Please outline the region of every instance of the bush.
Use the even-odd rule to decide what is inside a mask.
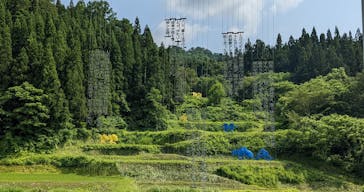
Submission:
[[[153,187],[145,191],[148,192],[199,192],[200,190],[188,188],[183,188],[173,187],[175,188],[167,187]]]
[[[60,169],[65,173],[75,173],[85,175],[91,175],[95,176],[98,175],[103,176],[116,175],[120,174],[117,167],[116,163],[111,161],[99,160],[92,158],[84,156],[62,156],[40,155],[29,155],[16,158],[10,158],[2,159],[0,162],[1,165],[13,166],[16,165],[22,166],[27,165],[52,165]]]
[[[246,131],[260,129],[262,128],[262,124],[258,122],[252,121],[235,121],[237,122],[231,121],[221,121],[213,122],[205,120],[197,121],[185,121],[187,122],[171,120],[168,122],[170,129],[174,128],[194,129],[208,131],[212,131],[216,132],[219,131],[223,131],[223,124],[226,123],[233,123],[235,126],[235,131],[241,132],[245,132]]]
[[[199,138],[193,137],[192,136],[190,140],[182,141],[177,143],[169,144],[165,144],[163,148],[163,152],[168,153],[175,153],[185,155],[195,155],[199,156],[204,155],[214,155],[223,154],[227,155],[231,153],[230,149],[231,147],[229,143],[229,140],[224,137],[221,135],[203,135]]]
[[[105,176],[118,175],[120,174],[117,167],[116,162],[97,160],[83,156],[67,156],[65,157],[55,158],[55,160],[53,164],[62,170],[67,173],[75,173],[83,175],[100,176]]]
[[[0,189],[0,192],[22,192],[25,190],[18,188],[3,188],[5,189]]]
[[[320,116],[304,117],[299,119],[300,126],[296,126],[297,129],[307,135],[302,141],[306,140],[306,143],[302,143],[302,146],[305,146],[304,151],[319,159],[330,162],[335,165],[342,168],[347,171],[356,173],[360,175],[360,170],[358,173],[357,168],[363,161],[364,135],[364,120],[350,117],[345,115],[339,115],[333,114],[333,115],[321,117]]]
[[[97,128],[102,129],[125,129],[127,128],[127,124],[122,117],[118,116],[110,116],[108,117],[102,116],[97,119]]]
[[[269,151],[277,152],[278,154],[297,153],[308,150],[308,135],[296,130],[282,130],[274,132],[236,132],[232,133],[220,132],[211,132],[195,130],[172,130],[156,132],[119,132],[118,135],[121,143],[136,145],[157,145],[162,146],[162,151],[170,153],[186,154],[187,150],[197,145],[199,149],[203,149],[206,153],[211,155],[222,154],[230,155],[232,149],[243,147],[247,147],[255,152],[262,148],[265,148]]]
[[[258,166],[254,166],[242,165],[240,166],[226,166],[219,168],[216,172],[218,175],[239,181],[245,184],[250,185],[255,185],[267,187],[277,187],[280,183],[291,184],[298,184],[306,182],[307,173],[298,167],[293,166],[289,168],[288,167],[284,168],[283,166],[264,166],[266,167]]]
[[[89,130],[85,128],[79,128],[81,129],[77,129],[77,132],[76,139],[81,139],[79,140],[85,141],[89,140],[91,138],[92,134],[91,130]]]
[[[149,153],[160,153],[161,151],[159,146],[155,145],[147,145],[127,144],[126,144],[106,145],[108,144],[104,145],[87,145],[82,147],[84,151],[91,152],[96,152],[107,155],[133,155],[138,154],[142,152]]]
[[[35,87],[27,82],[25,82],[19,86],[17,86],[8,88],[5,93],[0,95],[0,128],[1,126],[0,135],[1,140],[0,147],[0,153],[4,155],[7,154],[16,153],[22,150],[28,150],[32,151],[47,150],[54,147],[58,142],[57,138],[53,138],[56,133],[55,131],[49,131],[48,124],[50,118],[49,109],[46,105],[49,100],[48,95],[45,94],[43,90],[35,88]],[[39,142],[45,138],[49,138],[49,141],[56,141],[54,142]]]
[[[196,130],[185,130],[179,129],[181,130],[171,130],[155,132],[122,132],[118,133],[119,138],[121,143],[132,144],[148,144],[163,145],[167,143],[174,143],[182,141],[184,141],[189,138],[193,136],[197,136],[201,134],[201,132]]]

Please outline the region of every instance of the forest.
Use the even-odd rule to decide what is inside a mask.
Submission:
[[[175,46],[156,45],[149,26],[141,26],[138,18],[133,21],[118,18],[107,1],[72,2],[66,7],[58,0],[0,0],[0,188],[12,187],[2,184],[12,166],[24,166],[30,169],[40,165],[55,167],[63,172],[97,176],[122,175],[119,182],[129,182],[129,177],[136,180],[136,186],[146,178],[156,182],[144,186],[156,186],[167,179],[161,175],[188,181],[189,175],[176,175],[162,166],[181,166],[192,161],[191,170],[195,168],[195,158],[207,158],[209,168],[199,168],[209,176],[204,177],[197,174],[192,183],[198,180],[226,183],[237,190],[243,184],[281,191],[329,191],[364,191],[364,110],[363,35],[361,31],[342,33],[336,27],[333,33],[329,30],[319,34],[314,27],[308,31],[302,28],[302,34],[297,39],[291,36],[287,42],[283,42],[281,35],[277,36],[275,45],[269,45],[258,39],[254,42],[247,41],[241,56],[244,62],[243,71],[244,78],[239,82],[236,94],[230,94],[232,88],[226,78],[227,56],[222,53],[214,53],[205,48],[197,47],[186,50]],[[274,90],[274,131],[266,131],[265,111],[253,111],[255,105],[261,105],[261,97],[254,93],[255,82],[265,78],[271,79]],[[231,157],[231,150],[244,146],[254,151],[265,147],[277,160],[266,166],[252,162],[238,168],[239,162]],[[255,75],[253,68],[254,61],[274,61],[273,72]],[[233,122],[236,127],[233,133],[224,133],[223,124]],[[162,189],[148,188],[149,191],[190,191],[186,189],[174,190],[167,187]],[[148,164],[150,171],[141,164],[133,164],[134,158]],[[161,164],[156,167],[147,163],[160,159]],[[293,187],[305,183],[310,187]],[[223,161],[227,161],[223,167],[218,165]],[[273,138],[274,144],[268,142],[269,138]],[[81,180],[79,176],[71,176]]]

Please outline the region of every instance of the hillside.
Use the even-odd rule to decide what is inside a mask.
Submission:
[[[184,150],[171,148],[168,143],[179,146],[187,140],[176,140],[168,135],[178,132],[178,135],[190,133],[192,131],[176,130],[177,131],[147,132],[127,132],[123,131],[118,134],[123,141],[131,140],[122,144],[100,144],[100,140],[90,140],[86,143],[82,142],[71,143],[51,154],[33,154],[27,153],[14,157],[3,158],[0,162],[0,185],[3,191],[20,191],[24,190],[33,191],[45,190],[50,191],[191,191],[359,191],[363,191],[362,180],[358,179],[342,170],[315,160],[303,157],[286,156],[272,161],[252,160],[239,160],[228,155],[223,155],[224,152],[213,149],[215,155],[196,157],[183,156]],[[200,131],[201,136],[218,136],[228,140],[235,139],[225,133]],[[237,133],[237,137],[245,137],[251,139],[260,134],[253,132]],[[168,140],[164,146],[158,140],[162,139]],[[289,134],[284,130],[276,134]],[[209,145],[220,146],[215,143]],[[77,176],[72,174],[84,175],[86,176]],[[139,139],[135,140],[137,134]]]
[[[285,43],[278,34],[276,46],[266,45],[261,39],[252,44],[248,39],[242,52],[225,54],[213,53],[205,48],[198,47],[187,50],[177,47],[157,46],[148,25],[142,29],[138,17],[133,24],[128,19],[119,19],[106,1],[78,2],[65,7],[60,1],[38,0],[0,0],[0,191],[214,191],[364,191],[364,77],[362,59],[362,34],[358,30],[354,37],[349,33],[340,34],[339,29],[318,35],[314,27],[310,35],[303,28],[301,37],[297,39],[291,38]],[[257,158],[260,151],[266,151],[274,160],[256,160],[248,155],[238,155],[236,150],[247,147]],[[241,65],[238,72],[242,77],[234,81],[234,74],[228,73],[234,61]],[[263,69],[270,64],[272,69]]]

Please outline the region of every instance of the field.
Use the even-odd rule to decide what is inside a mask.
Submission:
[[[59,192],[64,191],[64,192],[69,191],[124,191],[136,191],[136,186],[132,180],[130,179],[118,177],[97,177],[81,176],[72,174],[50,173],[43,173],[1,173],[0,178],[0,185],[2,189],[0,191],[55,191]],[[28,167],[22,167],[26,169],[30,167]]]
[[[183,130],[157,132],[132,132],[122,131],[116,132],[122,144],[101,144],[97,137],[84,141],[73,141],[49,154],[40,154],[24,153],[20,155],[0,159],[0,191],[120,191],[217,191],[253,191],[352,191],[363,192],[363,182],[356,178],[340,170],[318,161],[314,161],[304,157],[290,156],[283,156],[273,161],[255,160],[240,160],[230,155],[228,150],[215,142],[224,143],[224,139],[230,140],[238,136],[246,136],[245,144],[255,142],[258,149],[260,143],[255,132],[235,133],[233,138],[229,134],[218,132],[200,131],[196,132]],[[216,140],[208,142],[200,138],[220,138],[221,141]],[[199,135],[198,137],[192,138],[193,135]],[[201,150],[197,156],[197,149]]]

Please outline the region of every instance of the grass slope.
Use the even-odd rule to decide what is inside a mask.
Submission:
[[[7,191],[55,191],[59,192],[63,191],[65,192],[69,191],[96,192],[103,191],[130,192],[138,190],[132,179],[125,178],[119,177],[97,177],[83,176],[72,174],[48,173],[0,173],[0,192]]]
[[[352,177],[321,162],[310,163],[309,159],[299,158],[284,158],[287,160],[264,161],[246,160],[242,161],[225,154],[222,148],[217,150],[215,139],[221,139],[222,144],[229,141],[229,136],[234,140],[236,136],[247,138],[244,142],[252,144],[258,143],[252,138],[259,134],[255,132],[247,133],[238,133],[234,137],[227,135],[227,141],[223,133],[207,132],[198,131],[201,136],[209,136],[210,149],[218,153],[201,157],[194,157],[186,156],[182,153],[178,154],[169,153],[163,149],[163,144],[174,144],[168,141],[189,143],[187,135],[184,140],[179,134],[189,135],[192,131],[184,131],[178,130],[178,134],[169,131],[148,133],[149,132],[124,132],[119,134],[123,144],[113,145],[98,145],[97,140],[90,142],[74,142],[50,154],[25,154],[0,159],[0,192],[10,191],[120,191],[168,192],[173,191],[177,192],[202,191],[250,192],[263,191],[283,191],[287,192],[306,191],[324,192],[333,191],[364,192],[363,183]]]

